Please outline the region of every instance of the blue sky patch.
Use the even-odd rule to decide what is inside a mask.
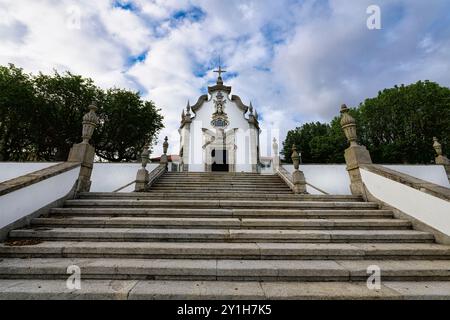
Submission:
[[[135,11],[137,10],[134,4],[130,1],[121,0],[117,0],[113,2],[113,7],[118,8],[120,8],[124,10]]]
[[[206,14],[201,8],[194,6],[186,10],[181,10],[177,11],[172,15],[172,19],[176,21],[186,20],[186,19],[193,22],[197,22],[202,20],[205,16]]]

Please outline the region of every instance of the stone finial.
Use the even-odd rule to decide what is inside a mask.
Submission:
[[[136,176],[135,187],[135,192],[141,192],[146,190],[148,182],[149,182],[149,173],[146,168],[147,163],[148,165],[149,157],[149,144],[145,143],[143,150],[141,154],[142,168],[139,169]]]
[[[442,146],[439,142],[437,138],[438,137],[433,137],[433,142],[434,140],[433,147],[435,150],[438,156],[443,156]]]
[[[370,154],[366,147],[357,143],[356,120],[350,115],[349,110],[345,104],[342,104],[340,112],[342,114],[340,123],[347,139],[350,143],[350,146],[345,151],[344,158],[345,156],[346,166],[350,179],[350,189],[353,195],[363,196],[366,201],[367,199],[366,192],[359,167],[364,164],[371,164],[372,162]]]
[[[249,111],[251,116],[252,114],[253,116],[253,109],[252,102],[250,102]]]
[[[189,117],[191,116],[190,110],[191,111],[190,103],[188,99],[188,102],[186,108],[186,116],[190,116]]]
[[[340,111],[341,115],[342,115],[340,123],[343,130],[347,139],[350,143],[351,146],[356,146],[358,145],[357,140],[356,123],[354,118],[349,114],[349,110],[345,104],[343,104]]]
[[[278,156],[278,149],[279,147],[276,139],[274,136],[272,145],[274,157]]]
[[[147,143],[144,144],[143,150],[141,154],[142,167],[145,169],[147,164],[148,164],[149,160],[149,144]]]
[[[446,167],[446,171],[450,172],[450,161],[443,153],[442,145],[441,145],[436,137],[433,137],[433,142],[434,140],[433,146],[437,154],[437,156],[435,159],[435,163],[439,165],[443,165]]]
[[[300,158],[296,147],[294,143],[292,147],[292,152],[291,159],[292,159],[295,170],[298,170],[299,168],[299,160]]]
[[[280,162],[279,151],[279,146],[275,137],[274,136],[272,145],[273,151],[273,171],[276,172],[278,171]]]
[[[167,167],[168,161],[168,159],[167,152],[169,144],[168,143],[168,137],[166,136],[164,140],[163,147],[163,155],[161,155],[160,159],[160,163],[163,164],[165,164]]]
[[[99,118],[96,113],[97,109],[96,103],[94,102],[93,101],[89,107],[89,112],[87,113],[83,116],[82,127],[82,136],[83,142],[81,143],[85,143],[88,144],[91,138],[98,123],[99,119]]]
[[[292,181],[294,185],[294,193],[299,194],[305,194],[307,193],[306,186],[306,182],[304,174],[299,168],[300,157],[296,147],[293,143],[292,150],[292,156],[291,156],[295,170],[292,174]]]
[[[163,148],[163,154],[165,155],[167,154],[168,146],[168,139],[167,135],[164,139]]]

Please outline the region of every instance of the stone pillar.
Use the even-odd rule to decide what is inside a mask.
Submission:
[[[273,150],[273,159],[272,163],[273,171],[276,172],[278,171],[280,163],[279,151],[279,147],[276,138],[273,138],[273,142],[272,146]]]
[[[163,147],[163,154],[160,159],[160,164],[164,164],[166,167],[167,169],[168,163],[168,158],[167,154],[168,146],[168,137],[166,136],[164,140]]]
[[[191,141],[191,135],[190,133],[192,120],[191,117],[191,112],[190,114],[191,108],[188,100],[186,108],[186,114],[183,109],[182,118],[180,132],[182,137],[183,145],[182,144],[183,152],[181,161],[182,165],[182,171],[188,172],[189,170],[190,157],[191,149],[190,151],[191,145],[190,147]]]
[[[433,146],[437,154],[437,156],[435,159],[435,163],[438,165],[443,165],[447,174],[447,176],[450,182],[450,160],[443,154],[442,145],[441,145],[436,137],[434,137],[433,140],[434,141]]]
[[[300,169],[299,171],[299,160],[300,158],[295,145],[293,145],[292,150],[293,152],[291,157],[294,165],[294,171],[292,175],[293,182],[294,186],[294,193],[299,194],[305,194],[307,193],[306,188],[306,182],[304,174]]]
[[[149,173],[147,169],[146,168],[147,163],[148,165],[149,157],[149,147],[147,143],[146,143],[141,154],[142,168],[139,169],[136,176],[135,188],[135,192],[141,192],[146,190],[147,185],[149,181]]]
[[[92,103],[89,107],[89,112],[84,115],[82,125],[82,142],[78,144],[74,144],[69,153],[68,162],[80,162],[81,166],[79,176],[77,182],[76,192],[89,192],[91,184],[91,180],[90,180],[92,172],[95,153],[95,148],[89,144],[89,143],[99,119],[96,113],[97,108],[95,103]]]
[[[258,161],[259,157],[258,152],[259,151],[258,146],[259,129],[256,116],[253,112],[254,111],[251,101],[250,103],[249,110],[250,112],[248,121],[250,125],[249,126],[249,131],[250,141],[249,145],[250,149],[250,157],[249,157],[252,170],[254,173],[258,172]]]
[[[353,195],[365,195],[364,188],[359,168],[363,164],[371,164],[372,162],[370,154],[366,147],[358,144],[357,140],[356,123],[354,118],[349,114],[347,106],[345,104],[341,106],[341,125],[346,137],[350,144],[349,148],[345,149],[345,158],[350,179],[350,188]]]

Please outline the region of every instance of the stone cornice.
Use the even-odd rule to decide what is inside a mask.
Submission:
[[[205,94],[199,97],[197,102],[192,107],[191,105],[191,110],[195,113],[196,111],[200,109],[200,108],[203,104],[203,103],[208,101],[208,96],[209,95]]]
[[[240,97],[236,95],[232,95],[231,97],[231,101],[235,102],[236,104],[243,113],[246,113],[248,111],[249,107],[250,106],[245,105],[242,101]]]
[[[222,91],[228,93],[226,94],[230,94],[231,92],[231,86],[226,86],[221,83],[217,83],[216,85],[212,86],[208,86],[208,93],[211,94],[216,91]]]

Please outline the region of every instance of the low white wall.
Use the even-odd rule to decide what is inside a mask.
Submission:
[[[0,197],[0,229],[26,216],[67,195],[74,185],[78,177],[80,167],[76,167],[76,168],[31,185],[1,196]]]
[[[92,183],[90,192],[111,192],[135,180],[137,172],[141,167],[141,163],[94,163],[91,179]],[[146,168],[150,172],[156,168],[159,164],[148,164]],[[122,192],[130,192],[134,191],[134,184],[120,191]]]
[[[450,202],[446,201],[382,176],[375,174],[364,169],[361,169],[361,173],[362,179],[369,192],[375,197],[389,205],[399,210],[445,234],[450,236]]]
[[[350,195],[350,181],[345,164],[333,164],[313,165],[306,164],[300,165],[300,169],[304,172],[306,181],[311,184],[325,191],[330,194],[343,195]],[[440,165],[383,165],[383,166],[396,171],[407,174],[413,177],[421,179],[445,187],[450,188],[450,184],[444,167]],[[282,165],[286,170],[291,173],[294,171],[293,165]],[[307,191],[312,194],[319,194],[321,193],[307,186]]]
[[[61,162],[0,162],[0,183],[32,172],[46,168],[55,165]]]
[[[307,165],[300,165],[300,168],[304,173],[306,181],[312,185],[330,194],[339,195],[351,195],[350,185],[350,181],[345,164],[315,165],[311,164],[311,165],[305,164]],[[291,173],[294,171],[293,165],[282,165],[286,170]],[[321,194],[321,193],[307,186],[307,191],[311,194]]]
[[[442,165],[382,165],[385,167],[414,177],[420,179],[439,185],[445,187],[450,188],[450,183],[447,176],[445,169]]]

